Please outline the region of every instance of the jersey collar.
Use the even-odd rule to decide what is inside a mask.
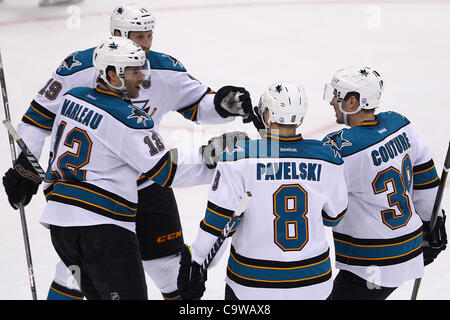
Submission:
[[[94,90],[100,93],[117,97],[122,99],[121,95],[116,92],[106,88],[100,87],[100,85],[97,85],[97,86]]]
[[[380,122],[377,116],[375,114],[375,119],[373,120],[366,120],[361,122],[356,126],[375,126],[379,124]]]
[[[282,136],[278,135],[268,132],[266,132],[263,136],[263,138],[272,139],[282,141],[292,142],[293,141],[299,141],[303,139],[301,134],[290,136]]]

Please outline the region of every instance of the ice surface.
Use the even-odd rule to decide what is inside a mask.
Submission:
[[[300,131],[308,138],[322,138],[324,134],[337,128],[331,107],[322,100],[323,86],[337,69],[351,65],[371,65],[383,75],[385,83],[381,111],[392,109],[406,115],[416,127],[429,147],[440,175],[450,135],[448,114],[450,61],[450,1],[387,1],[374,5],[374,1],[300,0],[285,1],[215,0],[173,1],[153,0],[150,5],[157,22],[152,49],[168,53],[182,61],[192,75],[216,90],[224,85],[232,84],[246,87],[251,92],[255,105],[264,87],[278,80],[293,80],[302,83],[307,92],[310,107]],[[122,1],[87,0],[75,7],[66,6],[42,8],[38,7],[38,0],[5,0],[0,3],[0,48],[5,69],[12,121],[17,124],[35,94],[46,82],[64,57],[73,51],[95,46],[109,34],[109,14],[114,6]],[[2,212],[0,239],[0,300],[31,299],[27,273],[22,234],[18,213],[10,208],[5,194],[2,190],[0,197]],[[51,244],[48,231],[37,222],[46,203],[40,191],[26,210],[38,297],[45,300],[58,258]],[[161,127],[162,136],[169,145],[195,144],[206,141],[208,137],[225,131],[243,129],[239,119],[228,125],[216,127],[193,125],[174,113],[164,117]],[[199,222],[203,216],[206,203],[207,186],[175,189],[184,230],[185,240],[188,244],[194,239]],[[419,293],[419,299],[450,299],[449,249],[432,264],[428,266]],[[217,268],[210,270],[205,299],[223,299],[226,260],[225,256]],[[1,149],[0,170],[2,174],[10,167],[11,161],[6,129],[0,126]],[[389,299],[410,299],[413,281],[409,281],[393,293]],[[161,299],[160,294],[149,278],[149,299]],[[450,208],[450,192],[448,189],[442,203],[444,208]],[[47,142],[40,163],[46,168],[48,149]],[[243,127],[253,138],[257,133],[250,124]]]

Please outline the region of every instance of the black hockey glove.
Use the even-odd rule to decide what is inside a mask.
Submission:
[[[251,112],[247,115],[249,116],[244,117],[243,122],[245,123],[252,122],[255,127],[258,131],[261,130],[266,130],[265,125],[264,125],[262,116],[258,107],[253,107]]]
[[[235,131],[223,134],[220,136],[211,138],[208,142],[208,144],[201,147],[201,150],[204,162],[209,169],[213,169],[217,166],[217,162],[219,161],[221,156],[224,151],[228,151],[230,154],[236,147],[236,143],[241,140],[247,140],[249,139],[248,135],[244,132]]]
[[[232,116],[241,116],[247,119],[252,110],[252,105],[250,95],[246,89],[242,87],[224,86],[217,91],[214,98],[214,102],[215,108],[217,112],[221,117],[226,118]]]
[[[30,201],[32,197],[37,191],[42,179],[37,174],[23,153],[21,153],[15,162],[14,168],[10,168],[3,177],[3,185],[8,196],[8,200],[11,206],[16,210],[20,207],[18,205],[21,201],[25,207]]]
[[[206,288],[205,285],[207,278],[206,272],[202,276],[201,270],[201,266],[197,263],[193,261],[191,256],[190,247],[185,244],[181,254],[180,267],[178,276],[177,281],[178,289],[183,300],[200,300]]]
[[[439,216],[438,215],[434,229],[430,233],[429,226],[429,222],[423,222],[424,237],[423,246],[424,265],[426,266],[434,261],[441,251],[446,250],[447,240],[447,236],[445,226],[446,215],[444,210],[442,210],[443,217]]]

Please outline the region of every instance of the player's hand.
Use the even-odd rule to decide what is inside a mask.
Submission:
[[[264,130],[266,129],[263,121],[263,118],[258,107],[253,107],[251,112],[246,116],[243,117],[243,122],[246,123],[252,122],[256,129],[259,130]]]
[[[28,161],[23,153],[21,153],[15,163],[14,168],[10,168],[3,177],[3,185],[8,196],[8,200],[11,206],[16,210],[19,208],[19,204],[21,201],[25,207],[30,201],[32,197],[37,191],[41,180],[34,170],[32,166]]]
[[[446,249],[447,241],[447,236],[445,226],[446,215],[444,210],[442,210],[442,217],[440,216],[437,217],[436,224],[434,228],[430,233],[429,228],[429,222],[424,222],[423,228],[424,232],[423,253],[425,266],[433,262],[439,254],[442,251]]]
[[[209,140],[207,145],[201,147],[202,156],[205,163],[208,168],[211,169],[215,168],[223,152],[227,150],[230,154],[235,150],[237,141],[246,140],[250,139],[245,132],[233,131],[235,132],[229,132],[217,137],[212,138]]]
[[[183,300],[200,300],[206,288],[205,283],[207,279],[206,272],[202,276],[201,270],[201,266],[197,263],[192,260],[190,249],[186,244],[181,253],[180,267],[177,281],[178,289]]]
[[[226,118],[232,116],[241,116],[247,118],[252,111],[252,105],[250,95],[246,89],[242,87],[224,86],[217,91],[214,98],[214,102],[215,108],[217,112],[221,117]]]

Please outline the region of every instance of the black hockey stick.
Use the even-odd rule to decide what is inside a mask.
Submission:
[[[238,220],[242,217],[246,208],[248,202],[252,196],[250,192],[247,191],[242,198],[232,216],[224,228],[216,241],[213,246],[208,255],[202,264],[201,269],[201,273],[204,274],[212,261],[216,255],[229,234],[236,224]]]
[[[450,141],[449,144],[444,162],[444,165],[438,189],[435,200],[431,217],[429,227],[430,232],[432,232],[436,224],[439,209],[445,187],[447,177],[450,166]],[[416,300],[421,281],[421,277],[415,280],[413,290],[411,297],[411,300]]]
[[[33,167],[33,168],[36,173],[36,177],[29,178],[39,184],[45,177],[45,172],[39,164],[38,160],[30,151],[25,143],[21,138],[9,120],[4,120],[3,123],[7,129],[9,134],[13,139],[19,146],[29,162]]]
[[[33,300],[37,300],[37,296],[36,291],[32,261],[27,227],[24,208],[23,203],[19,203],[19,208],[22,230],[25,248],[26,258],[27,262],[29,279],[32,295]],[[0,83],[2,94],[5,113],[5,117],[7,121],[11,121],[9,109],[9,104],[7,95],[5,78],[3,64],[2,65],[1,52],[0,55]],[[13,137],[9,133],[9,140],[12,162],[14,167],[17,158],[15,146]]]

